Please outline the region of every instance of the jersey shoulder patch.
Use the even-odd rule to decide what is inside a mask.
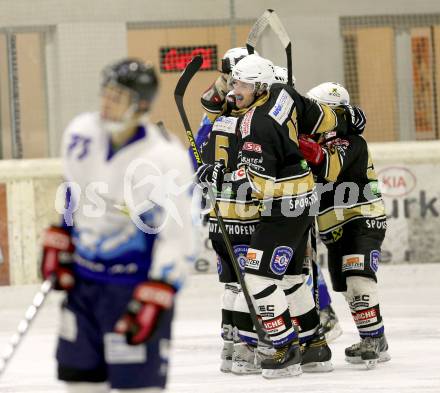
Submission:
[[[252,118],[255,111],[255,107],[250,110],[244,115],[243,116],[240,125],[240,131],[243,139],[250,135],[251,131],[251,128]]]
[[[236,117],[220,116],[215,121],[212,127],[212,131],[215,131],[228,133],[235,134],[236,132],[236,128],[238,119]]]
[[[279,94],[273,107],[269,110],[268,115],[274,119],[278,124],[283,125],[287,119],[294,103],[293,99],[285,89],[282,89]]]

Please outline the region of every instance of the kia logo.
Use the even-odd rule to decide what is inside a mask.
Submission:
[[[405,196],[415,189],[416,185],[416,177],[408,168],[395,166],[397,167],[388,167],[381,169],[378,173],[378,178],[380,185],[380,190],[384,196],[399,197]]]

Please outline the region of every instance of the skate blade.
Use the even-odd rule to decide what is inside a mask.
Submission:
[[[261,368],[258,368],[254,366],[249,366],[249,364],[246,364],[234,362],[232,364],[231,372],[236,375],[238,375],[261,374]]]
[[[368,360],[364,360],[364,363],[366,367],[368,370],[375,369],[377,365],[378,361],[378,359],[370,359]]]
[[[306,364],[301,366],[304,373],[317,373],[330,372],[334,370],[334,369],[333,365],[331,361],[326,361],[324,362],[315,362]]]
[[[388,361],[392,358],[391,357],[388,353],[389,352],[384,351],[379,354],[379,358],[377,359],[367,359],[363,360],[364,364],[365,364],[367,369],[372,369],[376,368],[377,364],[380,363]]]
[[[345,359],[345,361],[351,364],[362,364],[363,362],[363,361],[360,356],[354,357],[350,357],[346,356]]]
[[[267,379],[274,379],[287,378],[295,376],[298,376],[302,374],[302,369],[300,365],[299,364],[295,364],[282,369],[262,369],[262,376]]]
[[[346,362],[350,363],[351,364],[364,364],[365,362],[370,360],[364,360],[359,356],[356,357],[345,357]],[[391,356],[385,351],[386,352],[381,352],[379,356],[379,359],[371,359],[379,363],[385,362],[391,360]]]
[[[230,373],[232,368],[232,360],[228,360],[224,359],[221,364],[220,367],[220,371],[224,373]]]

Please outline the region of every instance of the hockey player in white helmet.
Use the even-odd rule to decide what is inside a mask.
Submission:
[[[62,319],[56,355],[59,379],[65,381],[68,393],[82,393],[129,392],[150,393],[162,391],[166,383],[169,345],[175,296],[183,284],[188,263],[193,256],[192,243],[191,200],[187,186],[193,176],[186,151],[177,139],[166,134],[146,118],[158,90],[158,80],[153,67],[130,57],[107,66],[103,74],[100,111],[83,113],[74,118],[64,133],[62,147],[63,173],[69,190],[62,225],[49,227],[43,237],[42,275],[46,279],[53,279],[55,289],[66,290],[66,299],[62,306]],[[87,199],[88,195],[93,195],[93,203]]]
[[[376,274],[380,263],[380,248],[386,232],[386,214],[373,163],[365,139],[358,135],[348,135],[341,137],[332,132],[323,136],[318,143],[306,137],[300,137],[300,147],[301,151],[312,167],[320,183],[324,184],[328,190],[328,184],[334,185],[331,190],[321,194],[318,221],[320,237],[327,247],[329,270],[334,290],[344,294],[361,338],[360,342],[345,349],[346,360],[351,363],[365,363],[369,369],[378,363],[389,360],[388,347],[380,308]],[[347,90],[338,83],[326,82],[311,89],[307,94],[313,100],[330,105],[337,111],[349,105],[350,99]],[[335,191],[339,184],[348,184],[356,190],[357,199],[344,208],[345,204],[343,200],[339,201]]]
[[[323,103],[332,107],[340,107],[344,105],[349,105],[350,101],[349,94],[345,87],[338,83],[332,82],[326,82],[321,84],[320,84],[311,89],[306,93],[307,97],[308,97],[317,101]]]
[[[319,293],[319,312],[322,329],[328,343],[334,340],[342,334],[342,330],[340,326],[335,312],[331,305],[331,299],[324,276],[318,265],[318,279],[317,281]],[[287,84],[288,80],[288,71],[286,67],[274,66],[275,70],[275,79],[277,83]],[[342,97],[341,102],[349,103],[348,93],[341,85],[337,85],[341,90]],[[314,94],[323,86],[321,84],[307,93],[307,96],[312,99],[317,99]],[[326,100],[319,100],[319,101],[332,107],[334,106],[334,94]],[[296,79],[292,74],[292,79],[293,85],[295,85]],[[305,278],[304,284],[306,287],[307,281]],[[286,275],[287,279],[287,282],[290,277]],[[342,93],[342,89],[346,91]],[[298,319],[298,315],[294,317]],[[339,102],[338,106],[342,104]],[[296,290],[299,291],[301,287]]]
[[[237,342],[239,326],[244,325],[252,331],[252,322],[249,315],[249,311],[230,260],[217,220],[214,214],[210,214],[207,218],[209,226],[209,237],[218,259],[217,263],[219,279],[224,286],[224,291],[222,297],[222,311],[221,334],[223,341],[220,370],[237,374],[261,372],[261,368],[255,367],[253,355],[250,363],[243,362],[234,350],[234,338]],[[248,55],[247,49],[238,47],[227,50],[222,59],[221,74],[213,85],[201,97],[202,106],[206,111],[196,138],[196,143],[201,149],[203,162],[214,164],[221,157],[231,171],[237,170],[237,161],[238,139],[236,133],[228,129],[226,120],[223,127],[219,126],[213,129],[213,123],[208,119],[218,116],[219,112],[232,110],[233,102],[226,102],[225,97],[231,88],[231,68]],[[237,222],[237,217],[233,215],[222,214],[227,228],[234,227],[236,232],[230,234],[230,239],[237,257],[240,261],[245,257],[250,240],[250,234],[255,230],[255,226],[259,216],[258,210],[252,200],[240,200],[240,206],[244,207],[248,214]],[[236,204],[235,195],[231,194],[221,196],[221,204]],[[254,210],[253,214],[248,213]]]
[[[219,75],[216,80],[203,94],[201,100],[202,106],[205,111],[208,118],[211,122],[225,110],[226,103],[225,99],[228,92],[232,89],[231,82],[231,73],[232,69],[240,60],[249,55],[248,50],[244,47],[236,47],[228,50],[221,59],[220,77]]]
[[[334,82],[325,82],[311,89],[306,93],[307,97],[320,103],[325,104],[333,108],[338,108],[338,112],[344,111],[347,112],[347,117],[354,129],[356,129],[360,132],[353,134],[361,134],[365,128],[366,120],[364,112],[359,107],[350,105],[350,99],[348,91],[341,84]]]
[[[307,277],[297,272],[291,273],[288,268],[279,286],[286,292],[290,312],[292,318],[300,328],[299,338],[303,348],[302,370],[308,372],[325,372],[331,370],[330,355],[330,350],[323,339],[317,332],[319,321],[314,302],[307,283]],[[283,67],[274,66],[274,79],[273,83],[287,84],[287,69]],[[300,247],[298,247],[294,256],[295,264],[300,265],[305,253],[307,242],[307,238]],[[247,343],[251,342],[252,334],[244,328],[250,324],[243,323],[243,327],[238,324],[241,339]],[[237,351],[244,358],[245,349],[243,347],[240,351],[236,350],[233,356],[237,356]],[[240,95],[241,90],[234,89],[234,95],[238,91]],[[249,365],[246,369],[250,369]]]

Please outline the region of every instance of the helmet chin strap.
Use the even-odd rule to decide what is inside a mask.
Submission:
[[[125,131],[129,126],[133,119],[134,114],[137,112],[138,107],[138,103],[133,103],[125,112],[122,116],[121,121],[116,121],[101,119],[101,123],[104,129],[111,134],[118,134]]]

